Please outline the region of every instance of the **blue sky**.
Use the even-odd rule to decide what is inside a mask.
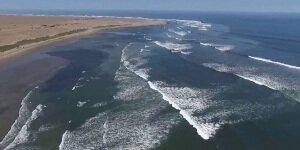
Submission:
[[[254,12],[300,12],[300,0],[0,0],[0,9],[82,9],[86,10],[90,9],[95,10],[166,10],[201,11],[234,11],[241,12],[239,11]]]

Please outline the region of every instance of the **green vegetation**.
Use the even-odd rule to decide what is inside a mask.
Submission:
[[[52,36],[38,37],[40,38],[31,39],[27,39],[20,41],[19,41],[14,44],[7,45],[1,46],[0,47],[0,52],[4,52],[14,48],[17,48],[24,45],[40,42],[48,40],[53,39],[64,36],[72,34],[86,31],[88,29],[77,29],[75,30],[70,31],[62,33],[60,33]]]
[[[122,25],[106,25],[104,26],[97,26],[93,28],[95,29],[108,28],[118,27]]]

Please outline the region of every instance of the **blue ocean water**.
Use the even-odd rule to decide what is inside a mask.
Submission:
[[[299,132],[300,124],[300,61],[299,56],[300,16],[292,14],[231,14],[209,13],[183,13],[115,12],[43,12],[47,14],[60,14],[125,16],[168,19],[166,25],[115,29],[83,37],[75,41],[54,46],[49,49],[47,54],[51,56],[60,57],[70,61],[69,65],[39,87],[32,90],[24,100],[24,108],[30,102],[30,111],[17,119],[17,129],[6,136],[0,145],[9,149],[141,149],[218,149],[222,150],[247,149],[264,150],[285,149],[296,150],[300,148],[300,136]]]

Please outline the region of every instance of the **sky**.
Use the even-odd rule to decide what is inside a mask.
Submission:
[[[51,10],[55,9],[72,10],[134,10],[147,10],[156,11],[160,10],[175,11],[205,11],[238,12],[300,12],[300,0],[0,0],[0,10],[9,9],[36,9]]]

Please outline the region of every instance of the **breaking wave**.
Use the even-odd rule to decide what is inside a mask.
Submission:
[[[158,113],[168,107],[168,104],[161,101],[158,94],[150,89],[142,74],[140,73],[136,74],[132,72],[141,72],[137,67],[129,65],[130,60],[126,60],[131,57],[124,53],[122,56],[122,62],[115,76],[115,81],[118,82],[118,88],[119,90],[114,97],[115,101],[122,102],[116,107],[119,108],[126,107],[126,109],[116,109],[98,114],[98,115],[88,120],[79,128],[73,131],[67,131],[63,134],[61,143],[59,147],[62,150],[72,149],[76,150],[85,149],[151,149],[156,147],[165,139],[166,139],[169,132],[173,125],[177,123],[179,119],[176,113],[172,113],[162,116],[157,116]],[[130,44],[123,49],[123,52],[130,50]],[[145,67],[143,70],[147,70]],[[126,64],[127,67],[123,66]]]
[[[0,143],[0,148],[4,148],[3,149],[9,145],[11,145],[10,147],[12,147],[12,146],[11,143],[18,137],[16,136],[20,136],[20,134],[24,126],[26,126],[27,123],[30,118],[31,114],[32,116],[34,112],[31,112],[28,105],[30,102],[29,100],[33,93],[35,89],[39,89],[37,88],[39,87],[34,87],[36,88],[32,90],[24,97],[21,103],[21,106],[19,110],[19,115],[17,119],[15,121],[11,127],[11,128]]]
[[[287,64],[279,62],[273,61],[269,59],[261,58],[260,57],[248,56],[251,60],[252,59],[264,62],[278,65],[294,69],[300,69],[300,67]]]
[[[185,51],[193,48],[191,44],[179,44],[168,42],[163,42],[155,41],[154,43],[159,46],[167,49],[172,51],[173,52],[180,52],[184,54],[187,54],[184,52],[187,52]]]
[[[212,47],[220,51],[229,51],[235,48],[233,45],[225,45],[219,44],[209,43],[205,43],[201,42],[200,44],[204,46]]]
[[[184,31],[178,31],[173,29],[169,29],[168,31],[180,36],[186,36],[188,33]]]
[[[30,118],[28,118],[28,119],[17,134],[12,142],[5,148],[3,149],[6,150],[13,149],[17,146],[21,144],[27,143],[29,140],[33,140],[34,139],[29,139],[30,135],[30,132],[27,130],[29,129],[32,122],[32,121],[36,120],[41,113],[43,109],[44,106],[40,104],[40,105],[37,106],[35,110],[32,111]]]
[[[249,72],[241,71],[236,71],[236,68],[233,68],[228,66],[224,64],[210,63],[209,63],[202,64],[207,67],[215,70],[220,72],[231,73],[241,78],[252,82],[259,85],[262,85],[274,90],[279,90],[285,88],[278,83],[271,79],[271,77],[265,76],[260,76],[256,75],[256,76],[251,74],[249,70]]]
[[[257,77],[252,78],[254,77],[249,77],[242,75],[235,74],[237,75],[235,76],[237,76],[244,79],[252,82],[258,85],[266,86],[267,87],[271,89],[275,90],[277,89],[272,86],[268,84],[265,84],[266,80],[262,81],[258,80],[260,79],[257,80]]]
[[[75,150],[86,149],[92,149],[103,148],[103,141],[99,136],[103,135],[104,129],[103,124],[104,124],[106,117],[106,113],[102,113],[97,115],[97,116],[90,119],[83,125],[77,129],[73,131],[66,130],[64,134],[62,135],[62,139],[60,144],[59,146],[59,150],[67,150],[71,149]]]
[[[221,87],[214,89],[202,89],[186,87],[187,86],[182,87],[174,85],[170,85],[164,82],[160,81],[152,81],[145,79],[147,82],[149,87],[155,91],[161,94],[162,98],[170,104],[174,108],[178,110],[181,115],[189,124],[195,128],[199,136],[206,140],[207,140],[214,136],[220,127],[225,124],[231,124],[246,120],[255,119],[262,117],[266,113],[263,111],[269,111],[261,105],[255,103],[251,104],[247,103],[244,104],[234,105],[230,102],[226,100],[224,101],[220,99],[214,101],[214,97],[222,92],[222,89],[227,87]],[[237,116],[233,120],[231,116]],[[256,112],[252,113],[255,108]],[[138,93],[137,91],[132,93]],[[213,110],[209,108],[214,108]]]
[[[216,130],[221,126],[219,124],[203,120],[198,117],[192,115],[196,109],[198,111],[203,110],[207,107],[207,103],[205,103],[205,98],[201,99],[196,98],[199,97],[203,97],[200,92],[186,87],[184,88],[179,88],[173,87],[175,88],[169,89],[172,87],[160,86],[164,84],[160,82],[153,82],[148,80],[149,77],[148,72],[142,70],[150,70],[145,68],[140,69],[131,69],[134,68],[138,68],[132,64],[128,58],[125,53],[126,53],[127,47],[123,50],[122,61],[125,68],[147,81],[149,87],[153,90],[161,94],[163,99],[173,106],[173,108],[179,110],[182,117],[186,120],[196,129],[198,134],[204,139],[208,139],[215,134]],[[135,96],[133,97],[129,95],[137,95],[134,93],[138,93],[145,88],[138,86],[134,88],[127,88],[120,92],[115,98],[122,99],[121,97],[128,99],[128,98],[133,99],[137,97]],[[121,78],[120,81],[129,80],[129,78]],[[143,74],[139,73],[143,71]],[[207,96],[207,93],[204,94]],[[189,100],[189,102],[185,101]],[[144,62],[146,61],[141,61]]]
[[[192,27],[193,28],[197,28],[199,30],[205,31],[212,26],[211,24],[200,22],[202,21],[188,20],[177,20],[177,22],[179,22],[186,26]]]
[[[185,96],[183,95],[178,95],[174,93],[178,93],[177,92],[175,89],[169,90],[167,88],[163,88],[158,85],[161,83],[157,82],[154,82],[148,81],[149,86],[154,90],[162,94],[164,100],[168,101],[175,109],[179,110],[181,115],[186,119],[188,123],[194,127],[197,131],[198,135],[200,135],[203,139],[207,140],[208,139],[215,134],[216,130],[219,129],[220,125],[219,124],[209,123],[205,123],[204,120],[199,119],[201,118],[193,117],[192,113],[194,112],[189,112],[187,108],[187,110],[181,108],[183,104],[184,105],[187,105],[183,101],[187,100],[184,98],[186,98],[190,99],[194,95],[189,95],[189,96],[190,98],[187,97],[181,97],[185,99],[180,99],[176,96]],[[195,106],[201,106],[196,108],[198,110],[204,109],[202,108],[205,107],[205,103],[199,105],[196,103],[200,101],[194,101],[193,104]],[[184,89],[177,89],[183,94],[185,90],[191,90],[187,88],[186,89],[182,88]],[[178,102],[181,104],[177,104]],[[180,100],[182,103],[179,102]],[[171,95],[167,95],[170,94],[172,94]],[[170,96],[172,95],[173,93],[173,96]],[[176,100],[177,102],[177,103],[175,102]],[[190,106],[185,106],[188,107]]]

